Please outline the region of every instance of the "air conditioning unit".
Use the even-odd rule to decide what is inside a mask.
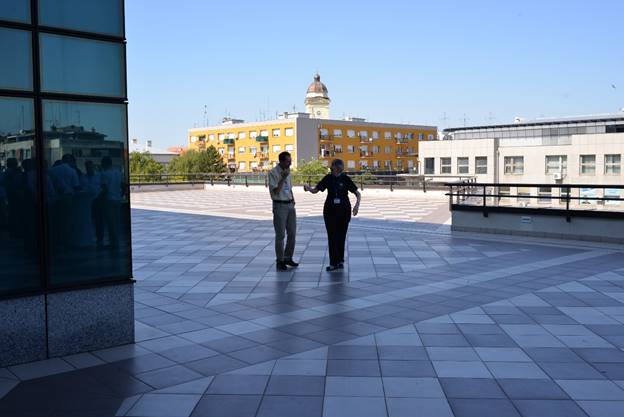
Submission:
[[[554,173],[553,175],[553,179],[554,181],[558,181],[562,180],[563,175],[561,174],[563,173]]]

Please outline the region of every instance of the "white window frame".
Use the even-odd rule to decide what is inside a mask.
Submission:
[[[457,157],[457,174],[469,174],[470,170],[469,157]]]
[[[385,146],[384,148],[384,152],[385,154],[389,154],[392,153],[392,147],[390,146]]]
[[[280,137],[281,135],[281,129],[279,128],[276,128],[272,129],[271,133],[273,137]]]
[[[440,160],[440,174],[452,174],[452,158],[450,157],[441,157]]]
[[[350,138],[355,138],[355,130],[347,130],[347,137]]]
[[[347,163],[347,167],[350,168],[355,168],[355,161],[353,160],[348,160]]]
[[[567,155],[545,155],[545,174],[551,175],[556,173],[567,174]]]
[[[273,145],[272,147],[272,151],[275,153],[280,153],[281,151],[281,146],[279,145]]]
[[[605,154],[604,157],[605,170],[604,171],[605,175],[621,175],[621,154]]]
[[[264,137],[268,137],[269,135],[269,130],[261,130],[260,132],[260,136]]]
[[[223,141],[225,138],[225,134],[223,133],[219,133],[218,135],[218,139],[219,141]]]
[[[479,156],[475,157],[475,174],[479,174],[484,175],[488,173],[487,158],[487,156]],[[484,160],[485,164],[480,164],[480,162],[483,162]]]
[[[371,134],[372,139],[379,139],[379,132],[377,131],[372,131],[372,136]]]
[[[342,130],[340,129],[334,129],[333,131],[333,135],[336,137],[342,137]]]
[[[392,137],[392,132],[388,131],[385,131],[384,134],[384,139],[391,139]]]
[[[243,131],[238,133],[238,138],[241,139],[246,139],[247,135],[246,132]]]
[[[579,155],[579,171],[580,175],[588,176],[592,176],[596,174],[596,154],[588,154],[584,155]],[[586,158],[589,161],[585,161]],[[590,160],[593,158],[593,161]]]
[[[352,145],[348,145],[347,148],[347,152],[350,153],[355,153],[355,147]]]
[[[249,135],[252,139],[257,137],[257,131],[250,131]]]
[[[334,151],[337,153],[342,153],[342,145],[338,144],[337,143],[334,147]]]
[[[295,151],[294,150],[294,145],[292,144],[286,144],[285,146],[285,150],[289,152]]]
[[[524,156],[504,156],[504,175],[524,175]]]
[[[285,128],[285,135],[286,137],[290,137],[294,136],[294,128],[290,127],[286,127],[288,128]]]
[[[246,152],[246,148],[243,146],[242,146],[238,148],[238,153],[241,154],[245,154]]]

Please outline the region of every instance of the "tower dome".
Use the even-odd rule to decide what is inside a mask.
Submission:
[[[305,104],[306,112],[309,113],[312,118],[329,119],[329,106],[331,101],[328,95],[328,90],[324,83],[321,82],[320,75],[317,73],[314,77],[314,81],[309,86],[306,93]]]

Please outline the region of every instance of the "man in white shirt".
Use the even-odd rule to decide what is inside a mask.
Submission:
[[[273,220],[275,235],[276,269],[280,271],[286,271],[288,266],[296,267],[300,264],[294,262],[293,257],[295,245],[296,229],[296,215],[290,171],[292,160],[289,152],[283,152],[279,154],[279,164],[269,171],[268,178],[269,189],[273,204]],[[284,249],[284,239],[287,235],[286,247]]]

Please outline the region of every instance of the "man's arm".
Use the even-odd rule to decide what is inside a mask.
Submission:
[[[276,180],[275,175],[271,174],[269,179],[274,185],[270,184],[271,186],[271,190],[272,194],[276,195],[279,194],[282,190],[290,171],[288,168],[287,170],[283,170],[276,184],[275,183]]]

